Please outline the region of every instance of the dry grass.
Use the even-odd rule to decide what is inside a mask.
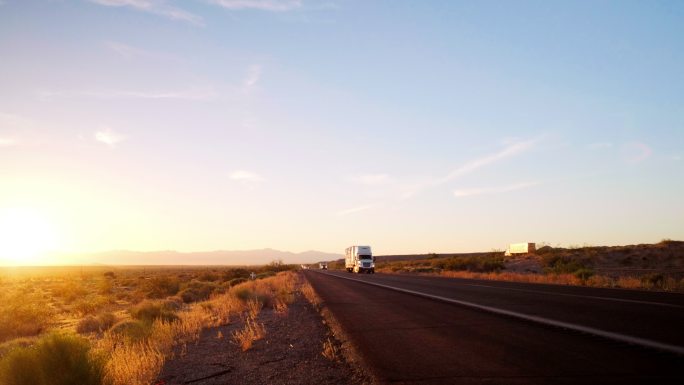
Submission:
[[[247,310],[248,316],[252,319],[256,319],[263,306],[264,305],[260,302],[256,300],[249,300],[247,303]]]
[[[338,356],[338,349],[330,338],[327,338],[327,340],[323,342],[323,348],[322,355],[333,362]]]
[[[165,359],[184,354],[188,344],[199,341],[203,329],[227,324],[236,317],[245,319],[245,327],[235,337],[244,351],[255,341],[264,337],[266,330],[256,319],[264,306],[272,306],[277,311],[286,311],[287,305],[293,301],[297,275],[289,271],[272,274],[262,274],[263,279],[241,282],[241,275],[250,272],[237,269],[223,274],[205,271],[191,274],[154,271],[138,276],[125,272],[98,274],[32,278],[0,279],[0,341],[39,334],[58,322],[88,335],[89,339],[82,339],[92,347],[93,356],[104,357],[103,372],[105,383],[113,385],[128,384],[132,385],[152,383],[160,371]],[[179,297],[155,300],[149,299],[176,292],[177,287],[181,289],[212,289],[209,298],[203,301],[186,303]],[[218,282],[197,284],[197,279],[216,280],[225,279],[224,283]],[[16,347],[30,346],[36,343],[28,339],[26,343],[11,345]],[[224,338],[220,331],[215,338]],[[119,318],[119,323],[109,328]],[[4,361],[0,355],[0,366]]]
[[[105,378],[113,385],[149,385],[156,379],[164,363],[164,355],[154,344],[147,342],[124,344],[118,346],[110,352],[110,358],[105,367],[106,374]]]
[[[446,271],[438,274],[427,273],[424,275],[435,275],[459,278],[482,279],[487,280],[550,284],[569,285],[597,287],[612,288],[645,289],[660,289],[668,291],[684,291],[684,280],[678,281],[670,277],[662,277],[662,280],[655,284],[643,278],[628,277],[619,277],[615,278],[602,275],[593,275],[586,279],[581,279],[575,274],[529,274],[505,272],[497,273],[482,273],[463,271]]]
[[[264,337],[266,333],[264,325],[259,323],[255,320],[250,317],[246,317],[244,328],[233,333],[233,340],[240,346],[243,351],[249,350],[252,346],[253,342],[258,340]]]
[[[321,303],[320,299],[315,292],[314,288],[307,282],[303,282],[300,288],[301,292],[307,300],[308,301],[313,305],[315,309],[319,309]]]
[[[282,315],[286,315],[288,311],[288,303],[282,299],[276,298],[273,305],[274,310],[277,314]]]

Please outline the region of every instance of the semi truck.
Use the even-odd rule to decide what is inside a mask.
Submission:
[[[536,250],[536,243],[517,243],[515,244],[510,244],[508,248],[507,248],[505,252],[505,256],[510,256],[518,254],[534,254]]]
[[[375,259],[373,258],[370,246],[351,246],[345,249],[345,267],[348,272],[352,273],[363,273],[374,274],[375,263]]]
[[[319,269],[326,270],[328,269],[328,265],[327,262],[320,262],[319,265]]]

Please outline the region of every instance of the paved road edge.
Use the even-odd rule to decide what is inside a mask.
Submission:
[[[546,325],[558,327],[598,336],[616,341],[677,354],[684,355],[684,347],[632,336],[622,334],[552,319],[512,311],[449,298],[397,287],[348,277],[344,277],[315,270],[310,270],[313,272],[333,277],[352,281],[418,296],[477,309],[488,312],[507,316]]]

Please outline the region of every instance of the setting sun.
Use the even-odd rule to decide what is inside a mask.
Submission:
[[[43,253],[53,250],[57,245],[57,235],[51,223],[37,211],[26,208],[9,208],[0,210],[0,258],[4,263],[18,265],[28,265],[39,264]]]

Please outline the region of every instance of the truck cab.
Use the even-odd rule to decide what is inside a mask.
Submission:
[[[345,267],[348,272],[352,273],[363,273],[374,274],[375,264],[374,258],[373,258],[370,246],[351,246],[345,249]]]

